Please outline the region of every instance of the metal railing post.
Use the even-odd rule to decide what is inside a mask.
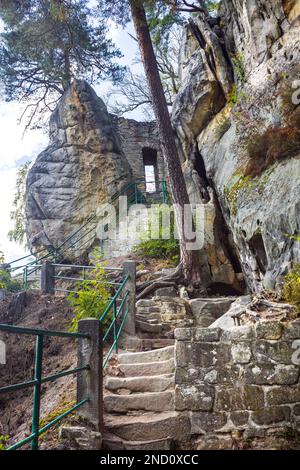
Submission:
[[[162,182],[162,186],[163,198],[163,203],[166,203],[167,201],[167,193],[166,186],[166,182],[163,178]]]
[[[138,184],[134,183],[135,193],[135,204],[139,203],[138,202],[138,198],[137,200],[138,195],[137,190],[137,185]]]
[[[116,300],[113,305],[113,316],[114,324],[113,328],[114,332],[114,339],[115,349],[115,353],[118,354],[118,339],[117,322],[117,309]]]
[[[34,434],[34,438],[32,441],[32,450],[38,450],[39,427],[40,415],[41,391],[42,368],[43,350],[43,335],[38,335],[36,339],[35,358],[35,371],[34,378],[37,382],[34,387],[34,399],[32,421],[32,434]]]
[[[129,291],[129,293],[126,304],[127,302],[128,314],[124,326],[124,330],[129,334],[134,336],[136,333],[136,262],[132,261],[127,261],[123,263],[124,276],[128,275],[128,280],[126,284],[125,289]]]
[[[55,284],[55,269],[54,265],[50,262],[45,260],[42,264],[41,271],[41,290],[43,293],[54,294]]]
[[[102,432],[103,426],[103,369],[102,365],[103,359],[103,328],[101,323],[95,318],[80,320],[78,324],[78,333],[89,334],[89,339],[78,339],[78,367],[89,365],[88,369],[78,373],[77,378],[77,404],[88,397],[88,400],[85,404],[78,409],[78,414],[91,422],[95,427],[96,431]]]
[[[25,266],[24,271],[24,289],[27,290],[28,286],[28,266]]]

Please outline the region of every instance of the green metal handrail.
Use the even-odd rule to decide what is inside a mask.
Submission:
[[[104,311],[100,317],[99,320],[102,324],[112,310],[113,316],[112,320],[108,326],[106,331],[103,337],[103,342],[107,340],[110,333],[113,331],[113,341],[111,346],[108,352],[103,360],[103,367],[104,369],[110,357],[113,350],[115,350],[116,355],[118,353],[119,339],[124,327],[125,322],[129,311],[126,305],[126,301],[130,293],[128,289],[124,293],[119,306],[117,304],[118,300],[119,302],[121,293],[125,290],[129,275],[126,275],[117,291]],[[118,327],[118,321],[122,318],[120,325]]]
[[[27,287],[27,281],[29,276],[36,272],[38,264],[44,260],[51,259],[55,262],[64,260],[68,251],[72,250],[77,246],[77,250],[81,249],[89,243],[94,237],[95,227],[90,228],[89,224],[97,222],[97,214],[94,214],[88,218],[86,222],[73,232],[57,247],[49,250],[50,251],[42,256],[38,256],[46,250],[40,250],[28,255],[8,263],[9,265],[13,265],[18,262],[33,256],[36,258],[25,265],[23,275],[25,289]],[[143,184],[146,185],[152,183],[152,182],[141,178],[127,185],[121,190],[115,193],[111,198],[107,205],[114,203],[120,196],[127,195],[129,204],[146,203],[147,199],[145,195],[152,194],[146,191],[147,186],[145,186],[145,190],[141,190],[140,186]],[[162,202],[165,203],[169,202],[169,194],[168,194],[166,181],[163,179],[154,181],[157,191],[162,194]],[[11,272],[14,272],[22,268],[17,266],[11,268]],[[86,238],[91,233],[93,234],[87,240]],[[77,244],[83,242],[79,245]]]
[[[54,381],[62,377],[79,373],[84,370],[89,370],[89,364],[84,366],[57,373],[46,377],[42,377],[43,350],[44,344],[44,336],[53,337],[60,337],[77,339],[82,338],[88,339],[91,337],[88,334],[64,332],[59,331],[30,328],[4,324],[0,324],[0,331],[19,334],[36,336],[35,356],[34,379],[26,382],[11,385],[0,388],[0,394],[8,393],[14,391],[23,389],[33,387],[34,391],[32,421],[32,431],[30,435],[10,447],[6,450],[15,450],[31,442],[31,446],[32,450],[38,450],[39,444],[39,436],[44,433],[62,419],[89,401],[88,397],[84,399],[57,417],[41,429],[40,426],[41,387],[43,383]]]
[[[126,275],[121,284],[119,288],[110,302],[103,313],[99,319],[101,323],[105,319],[109,312],[113,307],[122,291],[129,278],[129,275]]]
[[[58,274],[51,277],[55,280],[70,281],[78,283],[87,284],[90,282],[97,283],[97,284],[102,282],[101,280],[89,279],[86,275],[86,271],[95,269],[95,266],[75,265],[51,264],[56,268],[66,268],[74,270],[79,269],[82,273],[82,277],[77,277]],[[77,291],[71,288],[69,289],[56,287],[54,283],[54,288],[52,289],[54,292],[77,293]],[[103,267],[104,270],[112,272],[112,271],[121,272],[124,268],[107,267]],[[107,281],[107,286],[116,287],[121,285],[121,282]],[[108,299],[110,300],[113,298],[111,297]]]

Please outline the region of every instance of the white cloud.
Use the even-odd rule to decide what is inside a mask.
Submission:
[[[42,147],[46,145],[48,137],[40,131],[27,131],[23,137],[24,124],[18,124],[18,120],[24,107],[17,103],[10,103],[0,102],[0,170],[11,168],[15,167],[18,161],[27,157],[29,159],[35,156]]]
[[[18,119],[22,110],[22,106],[17,103],[7,103],[1,102],[0,105],[0,249],[4,252],[6,261],[10,261],[14,259],[18,258],[24,254],[24,249],[15,243],[8,241],[7,234],[12,227],[12,223],[10,215],[14,195],[17,167],[21,164],[28,160],[33,160],[43,148],[47,145],[48,137],[40,131],[27,131],[23,138],[23,132],[24,126],[18,124]]]
[[[5,261],[11,261],[20,257],[24,254],[24,249],[15,243],[9,241],[7,237],[8,232],[12,226],[12,224],[10,216],[10,212],[12,208],[12,204],[15,184],[16,172],[16,168],[11,168],[9,169],[0,171],[0,249],[4,252],[5,256]]]

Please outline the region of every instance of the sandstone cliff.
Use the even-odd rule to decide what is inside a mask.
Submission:
[[[29,174],[27,182],[27,234],[32,249],[56,247],[64,241],[71,232],[79,228],[81,224],[94,214],[100,203],[104,203],[123,186],[131,181],[132,176],[130,167],[122,151],[119,139],[114,129],[111,119],[103,102],[84,81],[75,81],[72,86],[64,96],[52,116],[50,122],[50,143],[46,150],[39,155]]]
[[[264,134],[272,129],[274,137],[281,141],[287,130],[296,127],[295,118],[292,124],[294,110],[292,105],[293,81],[300,77],[299,63],[300,51],[299,18],[299,2],[285,1],[230,0],[223,2],[218,18],[205,19],[202,15],[185,27],[181,58],[181,75],[183,85],[176,98],[172,114],[173,122],[182,150],[183,165],[190,194],[195,192],[191,175],[195,168],[216,194],[224,218],[230,228],[249,288],[255,292],[263,287],[273,288],[294,262],[300,262],[300,247],[297,237],[300,231],[300,141],[289,150],[288,136],[285,160],[270,165],[257,176],[246,174],[249,163],[249,146],[264,141]]]
[[[201,252],[202,276],[205,284],[222,283],[233,286],[239,291],[242,286],[242,272],[251,291],[274,287],[295,262],[300,262],[300,201],[299,196],[300,178],[300,111],[292,102],[294,80],[300,79],[299,0],[229,0],[223,2],[217,17],[206,18],[200,14],[184,26],[180,60],[181,88],[175,100],[172,112],[172,118],[179,145],[186,182],[191,201],[204,205],[205,244]],[[94,214],[99,203],[106,201],[129,182],[144,176],[143,149],[154,149],[156,153],[158,177],[163,178],[166,173],[155,123],[142,123],[109,115],[104,104],[87,84],[76,80],[64,97],[51,118],[49,147],[40,155],[29,174],[27,185],[27,232],[31,248],[49,248],[59,246],[70,233],[78,228]],[[255,162],[248,149],[267,144],[268,140],[273,139],[273,153],[266,149],[269,155],[267,164]],[[87,247],[91,249],[97,238],[93,236]],[[299,139],[290,143],[290,135]],[[249,172],[249,161],[253,168]],[[83,254],[79,248],[77,255]]]

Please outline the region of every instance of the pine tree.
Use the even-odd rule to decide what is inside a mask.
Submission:
[[[10,0],[1,0],[0,5],[0,18],[4,21],[5,29],[0,35],[0,80],[4,86],[4,95],[7,100],[16,100],[27,103],[30,114],[29,125],[34,117],[39,112],[53,109],[62,94],[70,84],[73,78],[83,78],[90,83],[94,83],[104,78],[119,80],[123,69],[113,61],[122,55],[107,36],[107,25],[103,22],[99,22],[95,25],[93,14],[86,1],[80,0]]]

